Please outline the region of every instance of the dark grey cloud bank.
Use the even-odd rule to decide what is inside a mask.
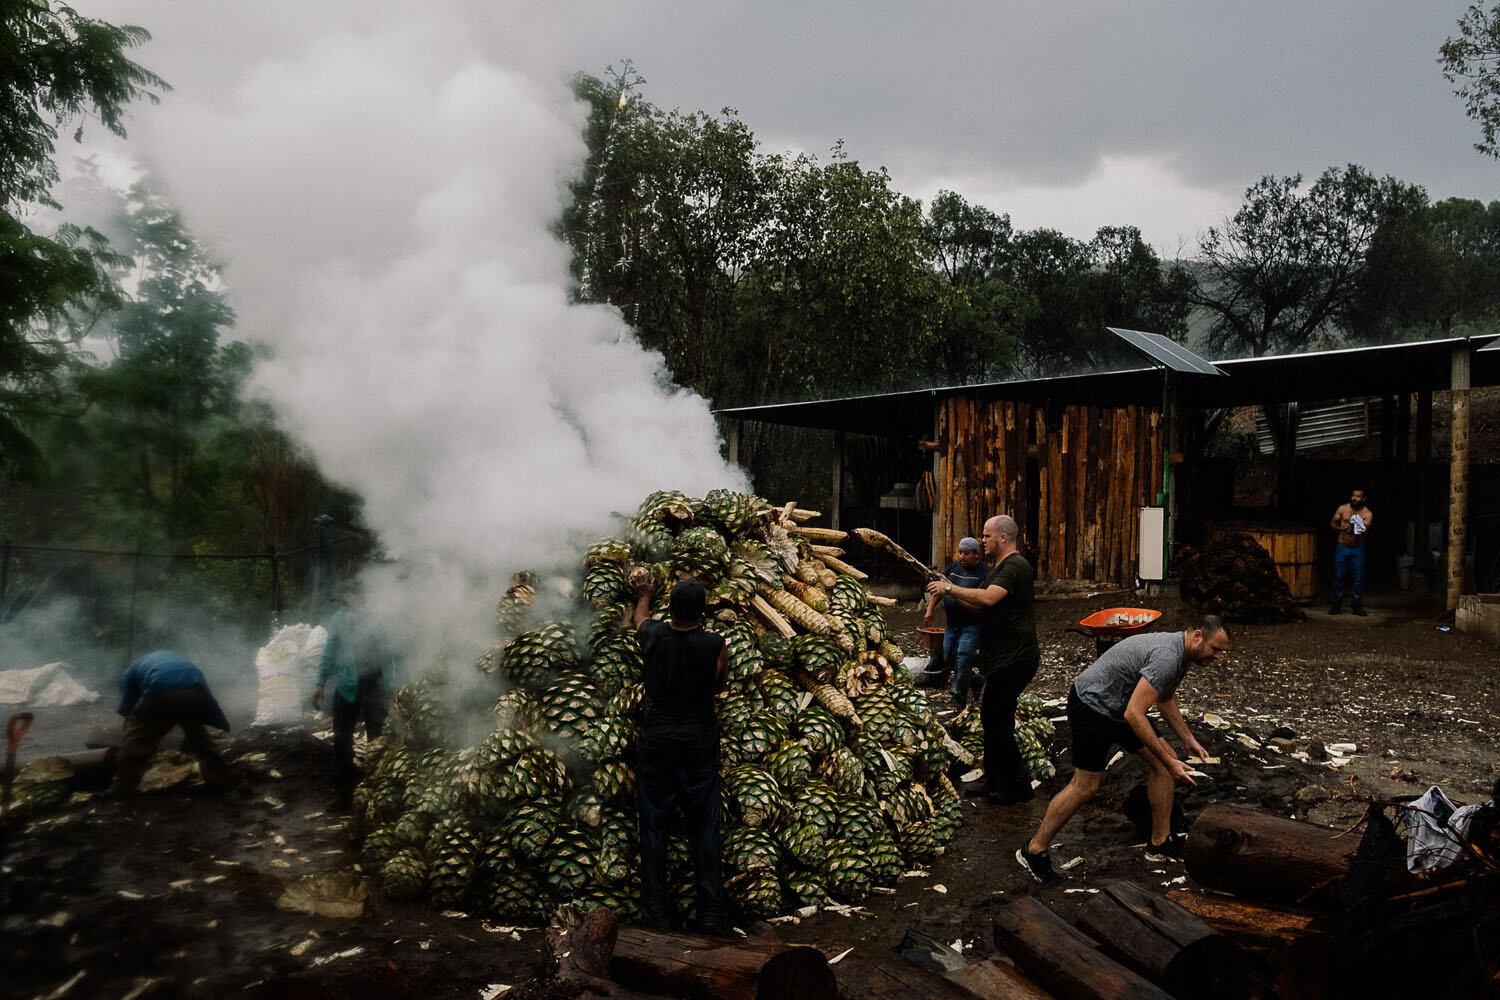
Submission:
[[[1064,217],[1072,190],[1099,176],[1109,157],[1148,161],[1162,174],[1149,183],[1215,192],[1229,208],[1261,174],[1316,173],[1350,162],[1426,186],[1432,196],[1496,197],[1500,166],[1471,149],[1477,135],[1437,65],[1437,51],[1467,5],[1463,2],[1158,2],[1127,3],[798,3],[614,5],[607,14],[576,7],[567,22],[578,41],[571,49],[590,70],[628,54],[648,79],[647,96],[665,106],[711,109],[732,104],[764,140],[820,152],[838,137],[861,162],[886,165],[902,189],[924,194],[939,180],[967,178],[986,193],[1034,187],[1054,190]]]
[[[629,2],[476,2],[435,9],[427,31],[467,33],[491,58],[557,79],[578,68],[596,73],[627,56],[648,79],[645,96],[662,106],[712,110],[733,105],[768,146],[825,153],[838,138],[862,164],[889,167],[898,188],[924,198],[947,185],[1031,225],[1054,225],[1081,236],[1105,223],[1139,223],[1159,245],[1180,241],[1232,211],[1244,189],[1264,174],[1316,173],[1351,162],[1425,186],[1432,196],[1496,197],[1500,166],[1471,149],[1477,135],[1437,65],[1437,51],[1466,7],[1464,0],[1413,3],[1394,0],[1267,0],[1252,4],[1181,0],[1018,2]],[[182,89],[214,92],[238,70],[297,38],[384,16],[368,5],[120,2],[90,12],[146,25],[159,37],[148,57]],[[228,33],[240,40],[227,57],[222,46],[192,44]]]

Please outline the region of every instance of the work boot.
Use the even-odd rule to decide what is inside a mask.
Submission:
[[[1362,605],[1356,604],[1351,606],[1351,610],[1352,614],[1362,617],[1367,616],[1367,612],[1363,609]]]
[[[1337,615],[1341,613],[1341,602],[1336,601],[1330,605],[1328,612],[1329,615]]]

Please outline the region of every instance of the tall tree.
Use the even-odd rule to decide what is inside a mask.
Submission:
[[[1013,234],[1009,217],[971,203],[952,191],[942,191],[933,200],[921,224],[922,254],[933,269],[933,286],[924,356],[931,358],[930,375],[933,380],[950,385],[997,380],[1010,370],[1015,358],[1016,330],[1028,304],[1024,296],[998,276]]]
[[[1366,257],[1386,207],[1413,196],[1410,187],[1390,177],[1377,180],[1360,166],[1329,169],[1302,195],[1300,175],[1279,178],[1267,175],[1247,190],[1241,209],[1221,226],[1210,228],[1202,239],[1194,280],[1184,297],[1209,315],[1208,343],[1216,350],[1253,356],[1301,350],[1320,335],[1332,334],[1331,323],[1348,309],[1351,296],[1357,292]]]
[[[1486,3],[1476,0],[1467,9],[1458,22],[1459,34],[1448,38],[1440,48],[1440,60],[1445,78],[1460,85],[1454,93],[1463,100],[1466,114],[1479,125],[1482,138],[1474,147],[1486,155],[1500,158],[1500,3]]]
[[[69,310],[114,297],[107,270],[118,261],[108,255],[106,240],[96,232],[68,225],[52,236],[37,235],[22,219],[37,205],[59,208],[49,192],[59,173],[54,158],[59,130],[93,115],[111,132],[124,136],[123,109],[136,98],[155,99],[166,83],[125,57],[126,51],[150,37],[142,28],[116,26],[81,16],[69,7],[40,0],[14,0],[0,10],[0,124],[0,200],[6,213],[0,220],[0,472],[11,478],[35,470],[38,453],[24,426],[56,398],[56,376],[66,358]]]

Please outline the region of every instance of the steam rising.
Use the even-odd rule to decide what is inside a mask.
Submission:
[[[345,22],[307,25],[327,14],[285,12],[281,35],[245,63],[247,24],[195,32],[151,17],[205,16],[177,6],[99,15],[144,24],[157,36],[137,57],[175,84],[161,108],[139,111],[130,146],[164,182],[191,227],[224,257],[241,337],[269,344],[273,356],[257,372],[255,383],[327,474],[365,497],[367,517],[400,567],[366,582],[371,610],[409,622],[428,640],[455,640],[471,654],[488,642],[494,601],[515,569],[567,564],[584,540],[611,530],[611,511],[631,511],[652,489],[677,488],[696,495],[718,486],[745,488],[743,477],[720,458],[718,435],[705,400],[672,387],[659,357],[641,350],[616,310],[568,304],[568,249],[549,232],[585,153],[580,134],[586,112],[564,86],[571,67],[534,65],[548,35],[512,21],[497,25],[467,7],[441,11],[360,4]],[[172,76],[189,43],[195,65],[214,64],[213,46],[222,48],[224,76]]]

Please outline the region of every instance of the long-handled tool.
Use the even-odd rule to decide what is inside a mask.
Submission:
[[[7,751],[4,771],[0,775],[0,856],[3,854],[9,831],[9,815],[13,780],[16,772],[15,761],[19,745],[32,724],[34,717],[31,713],[15,713],[9,718],[6,728]]]

